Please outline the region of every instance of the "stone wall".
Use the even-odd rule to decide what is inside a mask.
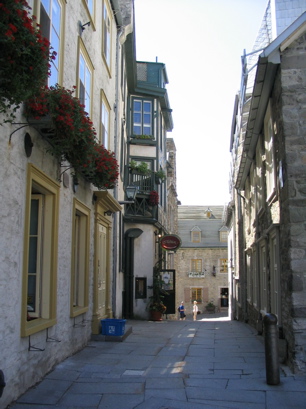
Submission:
[[[284,152],[283,170],[284,186],[281,192],[282,201],[281,216],[281,239],[283,275],[282,280],[282,302],[284,306],[284,334],[288,342],[289,359],[296,370],[306,371],[306,252],[306,181],[306,87],[305,79],[306,69],[305,49],[306,45],[306,34],[304,34],[283,52],[281,69],[283,127],[279,136],[281,140]]]
[[[178,306],[181,301],[184,301],[188,312],[191,313],[192,309],[192,303],[191,294],[188,299],[188,292],[190,295],[191,288],[197,287],[203,289],[203,298],[202,303],[198,303],[198,307],[201,312],[203,312],[207,303],[211,301],[220,309],[220,288],[228,288],[228,277],[227,272],[221,274],[218,269],[215,276],[212,273],[212,267],[213,265],[217,266],[220,259],[227,259],[227,249],[190,249],[182,248],[177,251],[176,287],[176,303]],[[205,272],[205,278],[190,278],[188,273],[191,271],[191,259],[203,259],[203,265],[208,267]]]

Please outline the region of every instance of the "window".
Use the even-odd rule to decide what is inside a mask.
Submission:
[[[56,51],[57,55],[55,60],[52,60],[51,75],[48,80],[48,85],[50,86],[60,82],[59,74],[60,67],[59,63],[60,63],[61,34],[62,7],[62,1],[58,0],[41,0],[40,15],[40,27],[42,35],[48,39],[54,51]]]
[[[254,166],[254,163],[253,163],[250,170],[250,221],[251,225],[253,225],[255,218],[255,210],[256,212],[255,205],[256,205],[255,200],[255,193],[256,173],[256,166]]]
[[[202,259],[192,259],[191,262],[191,271],[194,272],[202,272]]]
[[[228,236],[228,232],[226,231],[220,231],[220,242],[227,242]]]
[[[146,292],[147,286],[147,279],[145,278],[138,278],[138,276],[135,280],[135,298],[138,299],[143,299],[147,298],[147,290]]]
[[[193,228],[191,232],[191,241],[194,243],[200,243],[201,241],[201,231],[197,226]]]
[[[134,99],[133,104],[133,135],[148,135],[153,136],[152,125],[152,101],[138,99]]]
[[[88,282],[89,248],[90,210],[81,203],[75,199],[73,211],[74,217],[74,221],[72,233],[72,258],[71,281],[71,316],[76,316],[88,310]]]
[[[23,283],[21,335],[27,336],[56,324],[56,294],[57,264],[58,230],[59,187],[58,183],[49,178],[35,167],[29,164],[28,171],[24,244]]]
[[[263,166],[262,157],[262,149],[261,147],[263,142],[262,141],[262,137],[260,136],[257,146],[256,151],[256,168],[255,183],[256,205],[256,210],[257,214],[263,207],[263,189],[262,170],[262,164]]]
[[[100,140],[101,144],[103,144],[106,149],[109,149],[109,135],[110,115],[110,107],[108,103],[104,94],[105,93],[102,93],[101,112],[101,135]]]
[[[278,319],[278,325],[280,325],[281,314],[280,307],[280,275],[279,260],[278,253],[279,255],[278,242],[278,237],[275,232],[271,239],[270,249],[270,253],[271,261],[270,259],[271,271],[271,313],[277,315]]]
[[[220,259],[220,272],[223,273],[227,273],[228,269],[228,260],[226,259]]]
[[[81,45],[80,53],[79,58],[79,96],[80,102],[85,106],[85,110],[91,117],[91,105],[92,85],[93,67],[87,54],[83,46]]]
[[[266,175],[267,195],[267,199],[271,198],[275,191],[275,166],[274,162],[273,141],[273,129],[271,113],[271,104],[269,103],[264,122],[265,149],[266,165]]]
[[[191,291],[191,301],[194,302],[192,301],[197,301],[199,303],[203,302],[202,301],[202,288],[192,288]]]
[[[110,10],[107,1],[104,1],[103,8],[103,33],[102,52],[103,56],[108,68],[109,69],[110,69],[111,57],[111,25]]]
[[[225,288],[221,288],[220,291],[220,307],[223,308],[227,308],[229,303],[228,302],[228,289],[227,287]]]
[[[251,253],[248,252],[246,255],[246,268],[247,292],[247,300],[250,301],[251,299]]]
[[[93,15],[94,11],[94,0],[85,0],[87,4],[88,9],[91,15]]]
[[[252,256],[252,279],[253,289],[252,287],[253,295],[253,304],[256,305],[257,305],[258,301],[258,281],[257,258],[257,252],[255,248],[254,249]]]
[[[267,311],[267,280],[266,259],[266,246],[265,242],[263,242],[260,247],[260,255],[259,253],[260,261],[260,265],[259,263],[260,269],[260,288],[261,294],[260,301],[261,299],[261,304],[260,308],[263,310]]]
[[[252,207],[251,198],[250,180],[249,176],[246,180],[245,189],[245,209],[246,225],[248,234],[250,233],[251,225],[251,209]]]

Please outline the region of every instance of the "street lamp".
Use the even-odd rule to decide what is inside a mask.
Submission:
[[[129,204],[134,203],[136,195],[139,189],[139,187],[138,186],[130,185],[132,186],[128,186],[125,188],[125,192],[127,199],[128,200],[119,202],[119,204]]]

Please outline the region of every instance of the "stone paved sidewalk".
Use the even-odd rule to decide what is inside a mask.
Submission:
[[[29,390],[10,408],[15,409],[152,409],[285,409],[306,409],[306,377],[295,376],[284,366],[280,366],[281,382],[276,386],[267,385],[263,339],[247,324],[229,320],[221,315],[199,315],[199,321],[194,322],[189,319],[182,321],[165,320],[160,322],[130,321],[126,323],[132,326],[132,333],[122,342],[105,342],[91,341],[85,349],[61,363],[37,385]]]

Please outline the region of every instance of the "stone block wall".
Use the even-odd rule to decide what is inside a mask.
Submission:
[[[219,308],[220,306],[220,289],[229,287],[227,272],[221,273],[218,266],[218,260],[222,259],[227,259],[227,249],[188,249],[184,248],[177,251],[176,285],[176,303],[178,306],[181,301],[184,301],[188,313],[191,313],[192,309],[191,288],[202,288],[203,299],[202,303],[198,303],[198,307],[201,312],[203,312],[207,303],[211,301]],[[203,259],[203,266],[205,270],[205,278],[191,278],[188,273],[191,271],[191,259]],[[217,267],[215,277],[212,273],[212,268],[213,264]]]
[[[284,326],[284,334],[288,342],[289,360],[295,370],[306,371],[306,249],[306,135],[306,61],[305,57],[306,43],[306,33],[300,37],[290,47],[283,52],[281,68],[282,100],[283,132],[280,136],[285,155],[284,164],[284,187],[281,192],[282,197],[281,218],[281,248],[286,251],[282,251],[282,266],[283,270],[282,285],[282,302],[285,307],[283,312]]]

